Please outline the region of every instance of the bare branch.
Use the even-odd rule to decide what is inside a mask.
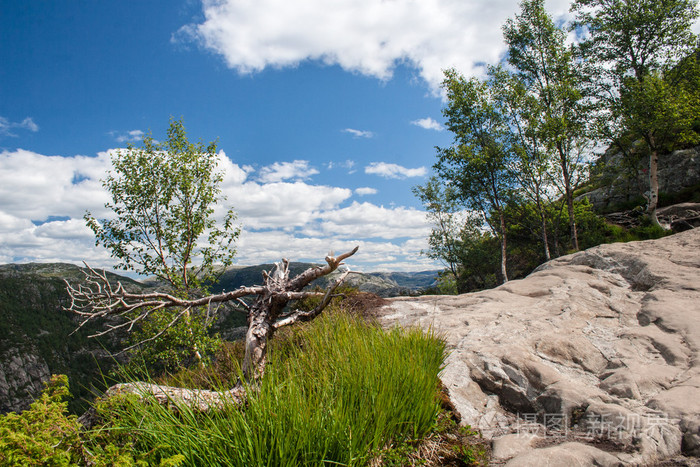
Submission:
[[[152,313],[167,310],[172,312],[170,321],[154,335],[122,350],[117,355],[159,338],[185,315],[198,307],[207,307],[207,320],[213,306],[233,301],[243,306],[249,315],[249,329],[247,334],[246,357],[244,361],[244,375],[247,379],[261,373],[264,366],[266,342],[275,329],[301,321],[308,321],[318,316],[334,297],[333,293],[351,271],[347,271],[323,292],[302,291],[304,287],[316,279],[332,272],[342,265],[344,260],[359,251],[357,247],[337,257],[330,255],[326,258],[327,265],[310,268],[293,278],[289,278],[289,261],[285,259],[275,265],[273,270],[262,273],[265,281],[264,286],[242,287],[236,290],[194,299],[183,299],[171,294],[162,292],[142,293],[128,292],[119,281],[116,286],[108,280],[106,272],[99,272],[86,264],[84,283],[76,285],[66,284],[70,299],[70,306],[64,308],[78,315],[81,319],[78,329],[82,328],[87,322],[101,318],[119,317],[124,320],[118,324],[107,324],[104,329],[88,337],[99,337],[118,330],[131,331],[134,327],[148,318]],[[288,302],[320,295],[324,295],[319,305],[311,311],[295,311],[285,316],[281,313]],[[247,296],[256,296],[251,306],[241,299]]]
[[[275,329],[290,325],[300,321],[308,321],[313,319],[319,315],[327,306],[335,295],[332,294],[336,289],[352,271],[347,270],[326,290],[324,297],[319,305],[311,311],[296,311],[284,318],[278,321],[273,325]]]
[[[359,249],[359,245],[352,250],[337,257],[330,256],[330,255],[325,258],[327,266],[311,268],[300,274],[291,281],[289,289],[291,290],[298,291],[302,289],[314,280],[330,273],[337,269],[341,265],[343,264],[342,261],[355,254]]]
[[[114,290],[106,277],[91,269],[91,275],[87,281],[88,285],[79,285],[77,288],[69,284],[67,288],[71,299],[71,305],[65,309],[82,316],[91,317],[124,314],[136,311],[144,313],[143,309],[156,307],[161,308],[183,307],[192,308],[230,301],[249,295],[259,295],[264,291],[264,287],[242,287],[233,291],[191,300],[177,298],[170,294],[159,292],[143,294],[128,293],[121,284]]]
[[[250,312],[251,308],[242,298],[240,298],[236,299],[236,301],[245,308],[247,312]]]
[[[217,305],[249,295],[257,295],[263,292],[264,287],[243,287],[234,291],[192,300],[185,300],[166,293],[149,293],[141,294],[128,292],[120,282],[114,285],[109,281],[105,272],[100,272],[85,264],[86,268],[84,282],[76,286],[66,282],[68,293],[70,297],[70,306],[63,308],[72,312],[82,318],[74,333],[91,321],[110,316],[122,317],[125,321],[118,324],[107,324],[103,330],[87,337],[99,337],[122,329],[131,331],[136,324],[143,321],[156,311],[177,308],[178,310],[171,321],[155,335],[121,351],[117,355],[160,337],[178,321],[187,311],[200,306],[207,306],[208,314],[212,305]]]
[[[163,335],[166,331],[176,324],[176,323],[190,308],[185,308],[173,318],[168,325],[167,325],[156,334],[150,338],[144,339],[130,346],[125,348],[119,352],[113,355],[117,356],[123,353],[138,347],[146,343],[154,340],[158,338]]]

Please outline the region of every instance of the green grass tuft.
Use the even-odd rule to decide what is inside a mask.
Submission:
[[[155,463],[180,455],[181,465],[285,466],[308,465],[366,465],[383,447],[408,439],[419,439],[434,429],[439,411],[438,378],[446,352],[444,341],[433,334],[416,329],[394,329],[386,331],[361,319],[342,312],[322,316],[301,328],[291,329],[286,338],[273,340],[265,376],[257,391],[252,391],[246,407],[227,406],[223,411],[203,414],[184,409],[176,414],[156,404],[128,403],[117,405],[111,409],[110,429],[115,438],[128,437],[134,448]]]

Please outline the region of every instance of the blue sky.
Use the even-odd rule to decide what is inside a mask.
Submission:
[[[503,56],[500,25],[517,11],[517,0],[342,0],[112,1],[0,0],[0,263],[40,261],[88,262],[109,268],[109,254],[97,247],[81,218],[86,208],[99,215],[107,198],[99,183],[109,168],[109,153],[151,131],[156,139],[164,137],[170,116],[183,117],[191,139],[218,140],[226,178],[224,189],[245,230],[238,245],[238,264],[288,259],[319,261],[330,251],[362,247],[350,265],[361,270],[425,270],[440,266],[420,254],[430,227],[410,187],[424,183],[435,157],[435,146],[448,146],[452,136],[442,129],[440,82],[444,68],[455,67],[467,75],[480,75],[484,63],[493,63]],[[567,1],[549,1],[548,8],[559,18],[566,16]]]

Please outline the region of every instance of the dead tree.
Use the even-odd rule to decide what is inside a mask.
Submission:
[[[336,270],[344,260],[357,252],[357,248],[336,257],[330,255],[325,258],[327,265],[310,268],[293,278],[289,278],[289,260],[283,259],[272,271],[263,273],[263,286],[240,287],[236,290],[192,300],[180,299],[167,293],[130,293],[119,283],[113,285],[104,273],[87,267],[85,284],[74,286],[66,282],[71,301],[66,309],[81,317],[80,327],[91,321],[115,316],[122,318],[120,324],[107,324],[105,329],[88,337],[97,337],[121,329],[131,330],[157,310],[174,309],[173,319],[157,334],[149,339],[156,339],[192,309],[204,306],[210,307],[233,301],[243,304],[248,315],[248,328],[245,340],[245,354],[242,367],[243,375],[247,383],[253,383],[264,374],[268,342],[277,329],[297,322],[313,320],[324,310],[334,296],[334,292],[351,271],[347,270],[323,292],[302,291],[311,282]],[[240,400],[243,394],[241,386],[218,396],[206,391],[193,391],[141,383],[130,383],[115,386],[109,389],[107,394],[130,392],[150,395],[161,401],[180,402],[201,410],[220,405],[222,396]],[[313,309],[308,311],[298,310],[284,311],[290,301],[303,299],[312,296],[322,296],[321,302]],[[255,296],[250,306],[244,303],[241,298]],[[140,342],[123,350],[128,350],[144,343]]]

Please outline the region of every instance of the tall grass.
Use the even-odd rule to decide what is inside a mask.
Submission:
[[[270,466],[325,465],[365,465],[382,448],[395,441],[420,438],[434,428],[440,404],[437,396],[438,378],[446,352],[444,342],[433,334],[416,329],[395,329],[388,331],[343,313],[321,316],[300,330],[295,330],[290,338],[273,341],[265,376],[256,391],[251,389],[246,407],[227,405],[223,410],[204,414],[185,409],[175,413],[156,404],[129,403],[115,406],[111,416],[112,432],[115,438],[128,437],[137,449],[155,462],[180,454],[184,456],[184,465]]]

